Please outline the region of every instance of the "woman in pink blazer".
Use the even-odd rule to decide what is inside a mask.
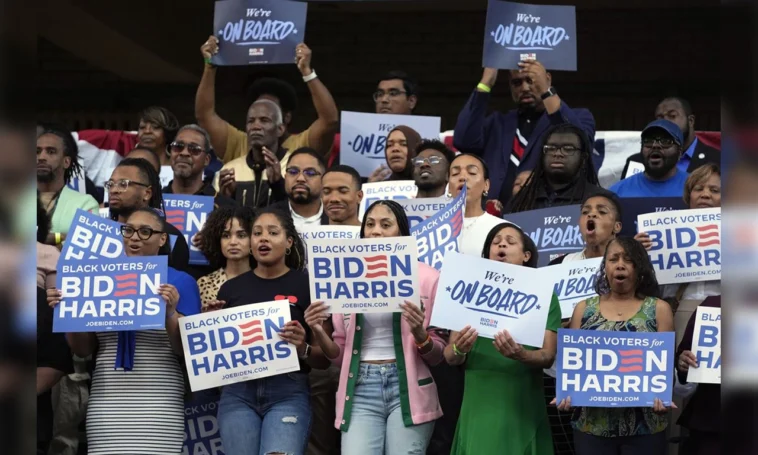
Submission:
[[[443,352],[446,342],[434,331],[427,329],[432,313],[439,276],[439,272],[423,263],[419,263],[419,275],[421,308],[409,301],[402,305],[402,313],[332,314],[333,333],[328,333],[322,325],[330,316],[324,303],[314,301],[305,314],[306,320],[325,355],[341,368],[340,381],[338,390],[335,427],[342,431],[342,453],[371,455],[425,453],[434,427],[434,421],[442,416],[435,383],[428,368],[443,361]],[[410,236],[410,228],[404,209],[394,201],[382,200],[372,204],[364,216],[360,238]]]

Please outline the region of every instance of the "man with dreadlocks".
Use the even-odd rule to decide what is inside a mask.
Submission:
[[[40,128],[36,143],[37,163],[37,180],[40,199],[51,222],[51,232],[47,236],[45,243],[60,246],[65,239],[77,209],[81,209],[92,212],[97,213],[99,206],[96,200],[88,194],[83,194],[71,189],[67,185],[76,173],[82,173],[78,158],[78,147],[70,132],[59,126],[45,125]]]
[[[147,160],[140,158],[126,158],[115,168],[109,180],[105,184],[105,189],[109,194],[110,219],[124,224],[126,219],[136,210],[148,207],[157,210],[164,211],[160,178],[154,167]],[[192,274],[189,268],[189,250],[186,240],[180,231],[171,224],[166,223],[166,234],[170,235],[171,253],[169,257],[169,266],[181,271],[186,271]],[[161,234],[156,231],[156,235]]]
[[[505,213],[514,213],[551,207],[577,204],[599,191],[598,178],[593,165],[591,143],[584,131],[578,127],[567,123],[551,127],[545,133],[540,147],[541,157],[531,175],[517,195],[509,201],[501,201],[506,208]]]

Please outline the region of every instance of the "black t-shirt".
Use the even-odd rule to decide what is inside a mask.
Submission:
[[[291,270],[281,276],[273,279],[265,279],[258,276],[252,270],[225,282],[221,287],[218,293],[218,300],[226,302],[225,308],[230,308],[276,300],[289,300],[290,306],[291,319],[297,321],[306,329],[306,343],[311,341],[311,332],[304,319],[304,313],[310,304],[310,291],[308,275],[307,271]],[[310,372],[310,367],[301,361],[301,372]]]

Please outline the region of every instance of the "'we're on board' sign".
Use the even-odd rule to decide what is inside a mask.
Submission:
[[[577,71],[577,61],[576,18],[574,6],[539,5],[524,4],[497,0],[489,0],[484,37],[483,62],[484,67],[503,69],[518,69],[518,63],[527,59],[537,60],[549,70]]]

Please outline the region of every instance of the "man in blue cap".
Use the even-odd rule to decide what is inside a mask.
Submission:
[[[624,179],[613,185],[610,189],[622,198],[665,197],[682,197],[685,182],[688,174],[677,166],[682,153],[683,135],[681,129],[673,122],[661,118],[648,124],[642,132],[641,137],[644,172]]]

